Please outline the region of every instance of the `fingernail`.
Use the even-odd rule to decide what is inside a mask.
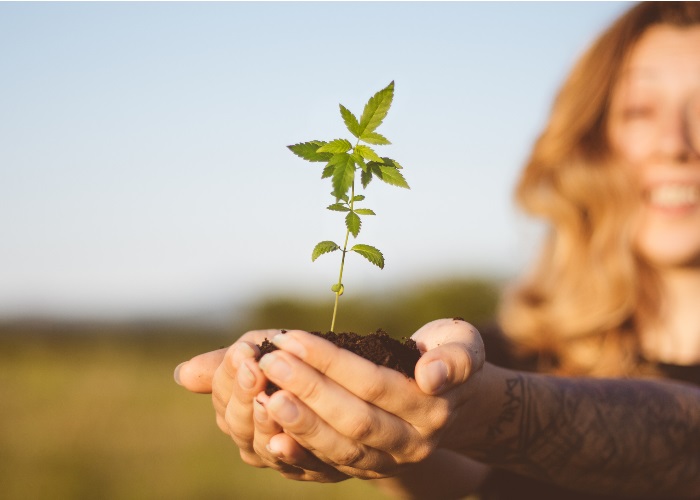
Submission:
[[[273,412],[282,423],[291,423],[295,421],[299,414],[297,407],[290,399],[280,394],[277,398],[273,398],[268,405],[268,410]]]
[[[182,384],[180,380],[180,373],[181,367],[187,362],[182,362],[175,368],[174,373],[174,380],[178,385],[182,386]]]
[[[245,364],[241,364],[238,369],[237,376],[238,382],[241,388],[245,390],[249,390],[253,388],[256,380],[254,374],[250,370]]]
[[[271,342],[277,347],[292,354],[301,359],[304,359],[306,355],[306,350],[302,344],[288,335],[286,334],[277,334],[272,338]]]
[[[287,380],[291,374],[291,369],[288,363],[273,352],[262,357],[259,363],[260,367],[270,379],[281,381]]]
[[[253,406],[253,412],[255,420],[261,423],[267,422],[268,418],[267,412],[263,406],[256,400]]]
[[[277,449],[277,448],[273,442],[271,440],[266,446],[266,450],[273,455],[279,457],[282,455],[281,450]]]
[[[242,342],[236,346],[235,350],[232,357],[232,362],[233,366],[237,369],[245,358],[255,358],[256,354],[252,347],[246,343]]]
[[[428,387],[432,388],[433,392],[436,392],[443,388],[447,380],[448,370],[444,362],[440,360],[430,362],[424,369],[425,377]]]

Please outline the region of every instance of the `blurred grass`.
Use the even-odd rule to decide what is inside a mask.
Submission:
[[[211,328],[162,324],[75,324],[27,321],[0,325],[0,497],[11,499],[150,499],[157,498],[180,499],[279,499],[383,499],[371,485],[358,480],[326,485],[288,481],[270,470],[249,467],[240,460],[235,445],[216,428],[209,396],[190,394],[173,382],[172,374],[176,364],[197,354],[229,344],[243,331],[240,326],[227,332]],[[381,326],[407,336],[425,321],[443,316],[460,315],[476,323],[491,316],[496,306],[497,287],[481,281],[470,283],[467,293],[457,284],[422,287],[415,297],[401,297],[397,304],[379,300],[345,306],[350,328],[363,333]],[[266,321],[312,329],[320,305],[288,298],[276,298],[252,308],[246,324]],[[470,304],[478,303],[478,311],[465,311]],[[386,324],[376,323],[384,309]]]

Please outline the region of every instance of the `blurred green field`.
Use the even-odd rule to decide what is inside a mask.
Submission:
[[[273,471],[249,467],[240,460],[235,445],[216,428],[209,396],[191,395],[172,381],[174,366],[196,354],[230,344],[241,331],[239,326],[226,331],[168,324],[135,325],[29,322],[0,324],[0,473],[1,497],[9,499],[160,499],[277,499],[383,499],[371,485],[355,479],[328,486],[284,480]],[[248,321],[261,321],[261,315],[281,324],[304,324],[318,307],[276,298],[252,310]],[[417,315],[401,314],[408,324],[377,325],[398,328],[402,335],[411,333],[411,323],[422,321],[420,314],[434,314],[427,319],[458,314],[471,320],[469,312],[432,310],[409,305]],[[497,294],[493,286],[479,282],[476,287],[482,319],[493,314]],[[458,293],[457,301],[464,301],[464,294]],[[368,312],[368,322],[377,319]],[[397,306],[386,305],[388,311]],[[373,328],[357,328],[361,332]]]

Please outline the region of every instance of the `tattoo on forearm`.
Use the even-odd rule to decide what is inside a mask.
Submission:
[[[700,390],[693,387],[644,381],[616,380],[570,379],[518,374],[506,380],[502,410],[486,433],[491,443],[483,458],[489,463],[540,479],[577,489],[626,494],[670,493],[674,487],[700,489]]]

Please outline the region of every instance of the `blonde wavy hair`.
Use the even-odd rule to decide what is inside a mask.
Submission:
[[[605,376],[633,374],[641,370],[639,340],[635,332],[635,324],[654,319],[659,313],[658,283],[652,271],[633,250],[632,241],[635,226],[629,187],[616,164],[607,142],[606,122],[612,91],[626,57],[648,27],[660,24],[687,26],[700,23],[700,4],[695,2],[645,2],[636,5],[615,22],[586,52],[572,71],[555,100],[548,123],[536,143],[516,188],[516,200],[525,211],[548,222],[549,230],[538,260],[532,271],[505,294],[500,313],[500,324],[522,354],[537,354],[538,370],[559,374]]]

